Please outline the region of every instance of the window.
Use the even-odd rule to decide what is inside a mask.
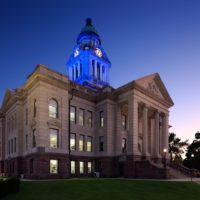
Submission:
[[[92,76],[95,76],[95,62],[96,61],[92,60]]]
[[[14,116],[12,116],[11,119],[11,129],[13,132],[14,126]]]
[[[10,141],[8,141],[8,154],[10,154]]]
[[[80,107],[79,112],[79,125],[83,126],[84,124],[84,111],[85,113],[84,109],[81,109]]]
[[[76,135],[72,133],[70,135],[70,150],[76,150]]]
[[[87,112],[88,115],[87,124],[89,128],[92,128],[92,112],[90,111]]]
[[[25,115],[25,122],[27,126],[28,124],[28,108],[26,108]]]
[[[97,79],[100,80],[100,65],[101,64],[97,63]]]
[[[58,172],[58,160],[50,160],[50,173],[53,174],[57,174]]]
[[[58,104],[56,100],[52,99],[49,101],[49,117],[56,118],[58,118]]]
[[[80,63],[80,75],[82,75],[82,63]]]
[[[84,149],[84,136],[82,135],[80,135],[79,140],[79,151],[83,151]]]
[[[32,136],[32,146],[35,147],[36,147],[36,131],[37,130],[33,129]]]
[[[89,136],[87,139],[87,152],[92,152],[92,137]]]
[[[103,111],[101,111],[100,114],[100,126],[101,128],[104,127],[104,122]]]
[[[56,129],[50,129],[50,147],[53,148],[58,148],[59,144],[58,146],[58,130]]]
[[[75,171],[76,164],[75,161],[71,161],[70,164],[71,162],[71,174],[75,174],[76,169]]]
[[[28,134],[26,134],[25,139],[25,147],[27,151],[28,149]]]
[[[103,136],[100,136],[99,139],[99,151],[102,152],[103,150],[104,143],[103,142]]]
[[[91,174],[92,172],[92,162],[88,162],[87,164],[88,164],[87,168],[88,166],[88,174]]]
[[[70,106],[70,122],[72,123],[76,123],[76,107],[72,106]]]
[[[127,128],[127,116],[126,115],[122,115],[122,127],[125,131]]]
[[[16,136],[14,139],[14,152],[16,152]]]
[[[72,68],[72,80],[74,80],[74,68]]]
[[[83,174],[84,172],[84,162],[80,161],[79,164],[79,170],[80,174]]]
[[[126,143],[126,139],[124,137],[122,140],[122,152],[125,153],[126,153],[127,149],[126,148],[127,144]]]
[[[34,103],[33,114],[34,119],[36,117],[37,107],[36,103],[36,99],[34,99]]]
[[[76,79],[77,79],[79,74],[78,71],[78,67],[76,65]]]
[[[11,139],[11,153],[13,153],[13,139]]]
[[[14,127],[16,130],[17,124],[17,119],[16,112],[14,116],[15,116],[14,119],[15,117],[14,123]]]

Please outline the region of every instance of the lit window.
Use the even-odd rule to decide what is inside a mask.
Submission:
[[[100,114],[100,127],[104,127],[104,122],[103,111],[101,111]]]
[[[58,160],[50,160],[50,173],[53,174],[57,174],[58,172]]]
[[[36,131],[37,130],[33,129],[32,136],[32,146],[35,147],[36,147]]]
[[[74,106],[70,106],[70,122],[72,123],[76,123],[76,108]]]
[[[125,131],[127,127],[127,119],[126,115],[122,115],[122,126]]]
[[[103,136],[100,136],[99,139],[99,151],[102,152],[103,150],[103,144],[104,146],[103,140]]]
[[[58,130],[56,129],[50,129],[50,147],[53,148],[57,148],[58,146]]]
[[[58,104],[56,100],[52,99],[49,101],[49,117],[56,118],[58,118]]]
[[[92,137],[89,136],[87,139],[87,152],[92,152]]]
[[[126,143],[126,139],[124,137],[122,140],[122,152],[125,153],[126,153],[127,149],[126,148],[127,144]]]
[[[83,174],[84,172],[84,162],[80,161],[79,164],[79,170],[80,174]]]
[[[90,162],[86,163],[88,164],[88,174],[91,174],[92,172],[92,162]]]
[[[84,149],[84,136],[82,135],[80,135],[79,140],[79,151],[83,151]]]
[[[92,128],[92,113],[93,112],[89,111],[88,111],[87,115],[88,113],[88,117],[87,121],[88,123],[87,124],[89,128]]]
[[[84,124],[84,109],[81,109],[80,107],[79,112],[79,125],[83,126]]]
[[[76,165],[75,161],[71,161],[70,164],[71,162],[71,174],[75,174],[75,163]]]
[[[70,150],[76,150],[76,135],[72,133],[71,135],[70,133]]]

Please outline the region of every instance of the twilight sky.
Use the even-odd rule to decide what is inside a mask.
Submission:
[[[20,86],[25,82],[27,75],[31,73],[37,64],[41,63],[59,72],[66,73],[66,63],[75,43],[76,37],[85,23],[85,18],[90,17],[93,19],[93,23],[101,37],[103,46],[112,64],[110,76],[110,82],[113,87],[118,87],[130,81],[152,73],[158,72],[166,86],[175,104],[170,110],[170,123],[173,127],[169,130],[175,132],[180,138],[193,140],[195,134],[200,128],[200,0],[64,0],[0,0],[0,103],[1,105],[6,88],[15,88]]]

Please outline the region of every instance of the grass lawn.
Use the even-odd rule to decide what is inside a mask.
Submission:
[[[1,200],[200,200],[200,185],[195,183],[187,182],[170,182],[152,181],[134,180],[104,179],[82,180],[69,180],[47,181],[32,181],[22,182],[21,185],[20,192],[14,195],[9,195]]]

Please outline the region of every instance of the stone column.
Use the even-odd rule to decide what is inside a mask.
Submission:
[[[132,116],[133,118],[133,151],[134,155],[139,155],[138,146],[138,141],[139,143],[138,138],[139,131],[138,124],[138,102],[135,98],[134,100],[133,105],[133,112]]]
[[[164,149],[168,149],[168,137],[169,135],[168,130],[169,132],[168,127],[168,120],[169,118],[168,113],[165,113],[163,117],[162,126],[163,127],[162,130],[163,130],[162,135],[162,151]]]
[[[103,65],[101,63],[100,68],[100,80],[104,81],[103,80]]]
[[[154,156],[157,158],[159,154],[159,142],[160,144],[159,137],[159,111],[156,111],[155,116],[155,143],[154,152]]]
[[[148,133],[148,109],[146,105],[144,105],[143,110],[143,123],[142,130],[143,134],[142,151],[142,155],[144,156],[148,155],[147,154],[148,147],[147,149],[148,139],[147,137]]]

